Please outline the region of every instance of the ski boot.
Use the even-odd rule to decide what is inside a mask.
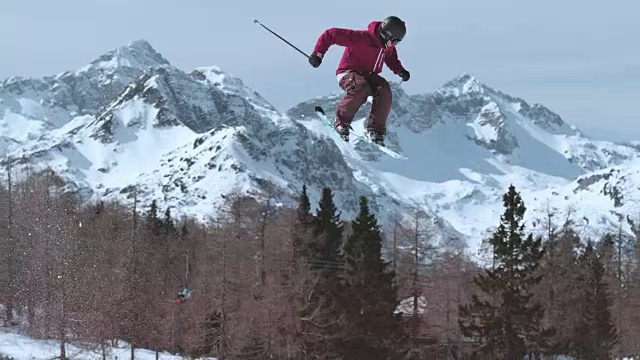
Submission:
[[[365,133],[365,137],[374,143],[379,145],[383,147],[385,147],[384,140],[385,135],[383,132],[377,131],[373,129],[366,129]]]
[[[346,124],[339,120],[336,120],[334,124],[334,129],[338,134],[345,142],[349,142],[349,137],[351,126],[348,124]]]

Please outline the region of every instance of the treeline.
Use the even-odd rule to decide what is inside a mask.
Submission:
[[[383,230],[365,197],[360,197],[360,211],[354,219],[344,219],[329,187],[322,190],[320,202],[314,207],[303,187],[297,209],[276,207],[273,193],[266,191],[260,200],[237,193],[227,195],[217,217],[204,222],[188,218],[173,218],[170,209],[159,209],[155,201],[141,204],[133,188],[133,207],[114,202],[82,203],[51,170],[17,181],[11,178],[0,190],[0,303],[5,308],[0,317],[5,326],[16,326],[33,337],[59,340],[61,358],[66,358],[64,343],[74,343],[96,351],[124,340],[134,348],[143,348],[195,357],[208,356],[226,359],[516,359],[564,354],[581,359],[607,359],[640,354],[640,267],[634,253],[624,252],[618,237],[609,235],[595,241],[580,238],[569,220],[556,229],[549,220],[547,237],[538,239],[527,233],[522,224],[526,206],[513,186],[504,195],[504,212],[493,235],[487,241],[489,263],[480,265],[456,246],[457,241],[435,241],[436,221],[419,209],[403,216],[395,215]],[[184,302],[175,302],[182,290],[192,291]]]

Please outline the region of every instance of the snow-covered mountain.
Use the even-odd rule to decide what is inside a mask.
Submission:
[[[299,192],[303,183],[345,189],[336,199],[352,211],[358,203],[352,194],[366,192],[368,187],[357,182],[337,148],[331,142],[307,134],[302,125],[281,115],[262,97],[216,67],[202,67],[186,73],[165,62],[151,64],[139,59],[153,59],[157,55],[146,41],[136,41],[101,57],[88,68],[66,76],[83,78],[89,71],[95,74],[88,88],[95,88],[104,83],[105,74],[135,73],[128,65],[138,66],[137,75],[121,87],[120,93],[109,98],[93,98],[98,102],[95,109],[86,109],[79,116],[74,105],[64,107],[38,102],[42,114],[54,108],[61,112],[68,110],[66,122],[46,123],[46,117],[36,118],[22,106],[5,112],[3,123],[8,125],[4,137],[15,141],[7,156],[16,165],[49,166],[64,176],[75,189],[95,198],[133,198],[133,185],[137,185],[140,201],[148,203],[157,198],[161,206],[172,206],[193,215],[212,214],[222,200],[221,195],[234,189],[254,191],[265,185],[265,180],[273,183],[287,194]],[[29,121],[40,121],[39,131],[30,139],[17,138],[21,124]],[[3,89],[4,98],[19,104],[22,100],[22,89]],[[292,202],[293,198],[284,196],[282,202]]]
[[[533,219],[544,216],[547,206],[557,209],[558,223],[569,206],[575,205],[575,219],[589,224],[588,233],[619,225],[617,216],[633,216],[640,213],[636,207],[640,183],[638,160],[640,143],[624,144],[591,140],[541,104],[531,104],[488,87],[466,73],[428,94],[407,95],[399,85],[393,83],[394,103],[389,122],[388,146],[409,156],[409,160],[395,160],[363,143],[355,143],[355,154],[332,134],[312,113],[318,103],[331,115],[342,95],[336,94],[303,102],[281,114],[266,98],[244,85],[243,81],[212,65],[184,71],[173,66],[146,41],[138,40],[109,52],[79,70],[41,79],[10,78],[0,83],[0,153],[5,153],[2,163],[12,162],[15,168],[50,166],[68,180],[71,189],[91,198],[133,200],[133,185],[138,187],[138,199],[148,204],[155,198],[162,207],[173,206],[172,212],[204,217],[215,214],[224,194],[236,189],[254,194],[270,183],[275,185],[280,203],[293,205],[304,183],[308,186],[313,203],[317,202],[321,188],[329,185],[335,192],[335,200],[346,217],[355,214],[359,195],[368,196],[384,222],[389,213],[419,205],[433,215],[441,237],[462,236],[474,250],[502,213],[501,197],[512,182],[522,192]],[[370,103],[362,107],[353,128],[361,130]]]
[[[37,79],[13,77],[0,82],[0,114],[4,114],[0,129],[0,153],[16,148],[38,138],[42,134],[62,126],[78,115],[95,115],[100,107],[112,101],[121,94],[125,87],[141,75],[145,68],[168,65],[168,61],[155,51],[147,41],[136,41],[127,46],[106,53],[76,72],[66,72],[53,76]]]
[[[480,82],[470,74],[462,74],[429,94],[407,95],[398,84],[392,84],[394,103],[388,126],[390,147],[408,156],[408,161],[395,160],[370,149],[363,143],[355,146],[366,161],[351,161],[351,166],[358,169],[358,180],[370,184],[382,196],[392,197],[403,203],[420,205],[435,213],[447,224],[467,237],[474,248],[492,231],[503,211],[502,197],[511,183],[522,193],[528,209],[529,230],[541,230],[548,210],[554,213],[554,222],[561,225],[569,213],[585,236],[601,236],[604,230],[617,231],[622,218],[622,229],[631,235],[631,225],[640,221],[638,165],[639,143],[623,144],[593,140],[581,133],[575,126],[565,123],[559,116],[540,104],[529,104],[523,99],[507,95]],[[311,104],[322,104],[327,112],[334,112],[342,94],[335,94],[304,102],[290,109],[287,114],[318,133],[326,130],[312,117]],[[354,128],[363,132],[363,121],[371,105],[369,101],[358,113]]]

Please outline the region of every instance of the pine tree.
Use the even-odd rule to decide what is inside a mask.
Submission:
[[[341,255],[342,235],[344,226],[341,219],[341,213],[334,204],[332,189],[323,187],[322,194],[316,214],[313,220],[313,234],[316,239],[315,254],[311,260],[316,267],[337,270],[342,266]]]
[[[396,344],[400,318],[394,314],[398,304],[397,297],[397,290],[394,284],[394,273],[388,269],[389,264],[382,259],[382,234],[376,218],[369,208],[367,198],[363,196],[360,200],[360,212],[352,222],[352,233],[347,239],[344,247],[345,267],[345,290],[342,301],[348,326],[344,340],[343,357],[351,359],[392,359],[393,348]]]
[[[158,215],[158,209],[157,202],[154,198],[151,203],[149,209],[146,214],[145,218],[147,227],[151,233],[156,236],[160,235],[162,228],[162,221]]]
[[[333,196],[330,188],[324,188],[315,216],[311,214],[309,200],[305,186],[300,197],[293,237],[294,247],[298,249],[295,253],[296,259],[309,266],[298,267],[299,261],[292,261],[292,269],[297,269],[304,279],[302,297],[295,298],[300,307],[295,311],[300,320],[299,329],[305,356],[323,358],[335,354],[336,348],[335,344],[339,341],[339,332],[341,321],[339,296],[343,291],[340,281],[341,263],[342,232],[343,226],[338,209],[333,202]]]
[[[534,275],[543,254],[541,247],[541,239],[534,240],[531,234],[525,237],[523,220],[526,209],[525,204],[512,184],[502,199],[505,209],[498,227],[489,241],[493,248],[493,266],[475,277],[474,282],[484,295],[473,294],[471,303],[459,306],[460,315],[459,326],[465,336],[476,338],[483,342],[480,351],[494,356],[499,359],[521,359],[525,356],[538,353],[546,346],[545,340],[553,333],[542,328],[540,324],[544,314],[542,306],[532,300],[532,288],[540,282],[543,277]]]
[[[314,218],[311,212],[311,208],[306,185],[303,185],[302,191],[300,196],[298,206],[296,212],[296,217],[294,227],[293,239],[294,257],[297,259],[301,257],[308,261],[313,249],[313,244],[310,243],[311,237],[307,236],[312,227]]]
[[[309,198],[307,192],[307,188],[304,184],[302,190],[299,200],[297,211],[297,219],[298,223],[305,225],[310,225],[312,220],[311,207]]]
[[[162,233],[166,235],[168,234],[172,234],[176,233],[177,230],[171,215],[170,208],[171,207],[167,207],[164,214],[164,218],[161,222],[161,229]]]
[[[588,241],[585,250],[580,259],[581,266],[586,276],[582,279],[585,283],[581,305],[581,318],[576,330],[575,353],[576,358],[588,360],[600,360],[611,359],[613,350],[618,341],[618,336],[611,310],[612,300],[608,285],[605,279],[605,268],[602,260],[595,249],[592,242]]]

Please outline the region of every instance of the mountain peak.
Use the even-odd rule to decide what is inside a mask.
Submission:
[[[484,93],[485,89],[485,85],[480,82],[477,78],[468,73],[462,73],[462,74],[451,80],[445,83],[445,84],[435,91],[436,94],[440,94],[446,96],[458,96],[466,94],[479,93]]]
[[[93,69],[104,70],[111,72],[118,68],[125,67],[134,68],[139,70],[143,70],[149,67],[156,67],[170,65],[169,61],[156,51],[149,42],[143,39],[139,39],[132,41],[125,45],[116,48],[100,56],[89,64],[78,70],[77,74],[90,71]]]
[[[129,43],[124,46],[120,47],[123,48],[127,48],[152,53],[156,53],[156,51],[148,41],[143,39],[139,39],[131,41]]]
[[[204,66],[197,67],[189,74],[195,79],[206,82],[216,87],[223,92],[227,94],[234,94],[243,98],[253,104],[273,112],[278,112],[267,100],[254,90],[245,85],[241,79],[234,76],[230,73],[226,72],[218,66],[214,65]]]

